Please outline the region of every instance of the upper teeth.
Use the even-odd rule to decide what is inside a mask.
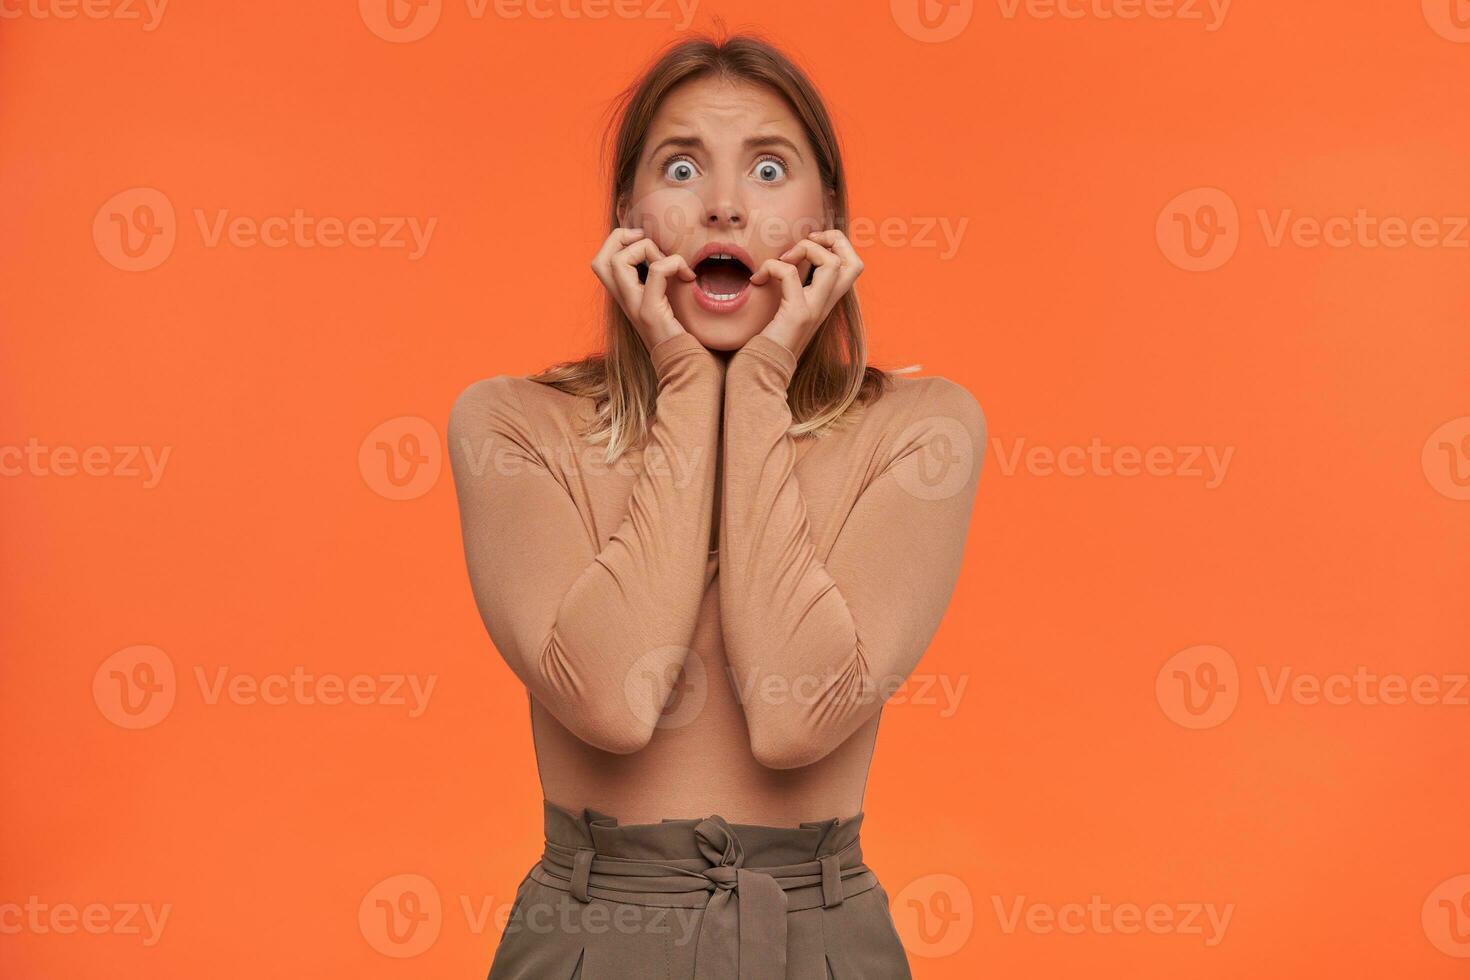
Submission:
[[[732,293],[721,294],[717,293],[713,293],[705,290],[707,295],[717,301],[727,301],[735,299],[743,290]],[[706,259],[726,259],[739,261],[732,254],[720,252],[722,253],[713,253],[706,257]]]

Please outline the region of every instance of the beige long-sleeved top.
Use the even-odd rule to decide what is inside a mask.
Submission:
[[[491,640],[528,692],[534,741],[545,798],[571,809],[594,807],[628,823],[720,813],[734,822],[788,825],[860,812],[882,704],[915,667],[941,621],[959,572],[983,455],[986,421],[969,391],[943,377],[894,377],[894,387],[826,437],[791,437],[787,391],[797,360],[782,344],[759,334],[726,361],[683,332],[658,344],[649,352],[658,383],[655,416],[643,445],[610,465],[581,435],[592,401],[512,374],[493,377],[467,387],[450,414],[449,443],[471,585]]]

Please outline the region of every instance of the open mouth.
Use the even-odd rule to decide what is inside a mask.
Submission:
[[[749,290],[749,281],[754,272],[741,259],[730,253],[718,252],[706,257],[693,268],[696,275],[696,299],[707,309],[717,312],[726,312],[739,307]]]

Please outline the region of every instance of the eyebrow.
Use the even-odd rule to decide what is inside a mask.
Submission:
[[[743,141],[743,147],[748,150],[780,146],[786,147],[804,162],[804,157],[799,147],[793,142],[785,137],[774,134],[768,134],[748,138]],[[672,147],[702,150],[706,149],[703,140],[697,136],[675,136],[664,139],[649,152],[647,159],[652,160],[665,146]]]

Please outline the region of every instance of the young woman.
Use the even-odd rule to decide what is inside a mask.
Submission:
[[[470,580],[491,640],[527,691],[544,799],[546,850],[522,882],[490,972],[491,980],[698,978],[702,980],[884,980],[911,976],[882,889],[860,852],[863,793],[883,702],[916,664],[942,618],[959,570],[984,443],[984,416],[969,391],[941,377],[903,378],[869,367],[854,283],[864,266],[842,231],[848,220],[846,178],[828,113],[809,79],[768,43],[744,36],[677,43],[623,96],[614,126],[610,233],[591,265],[608,292],[606,352],[529,377],[502,375],[472,384],[453,406],[449,436]]]

